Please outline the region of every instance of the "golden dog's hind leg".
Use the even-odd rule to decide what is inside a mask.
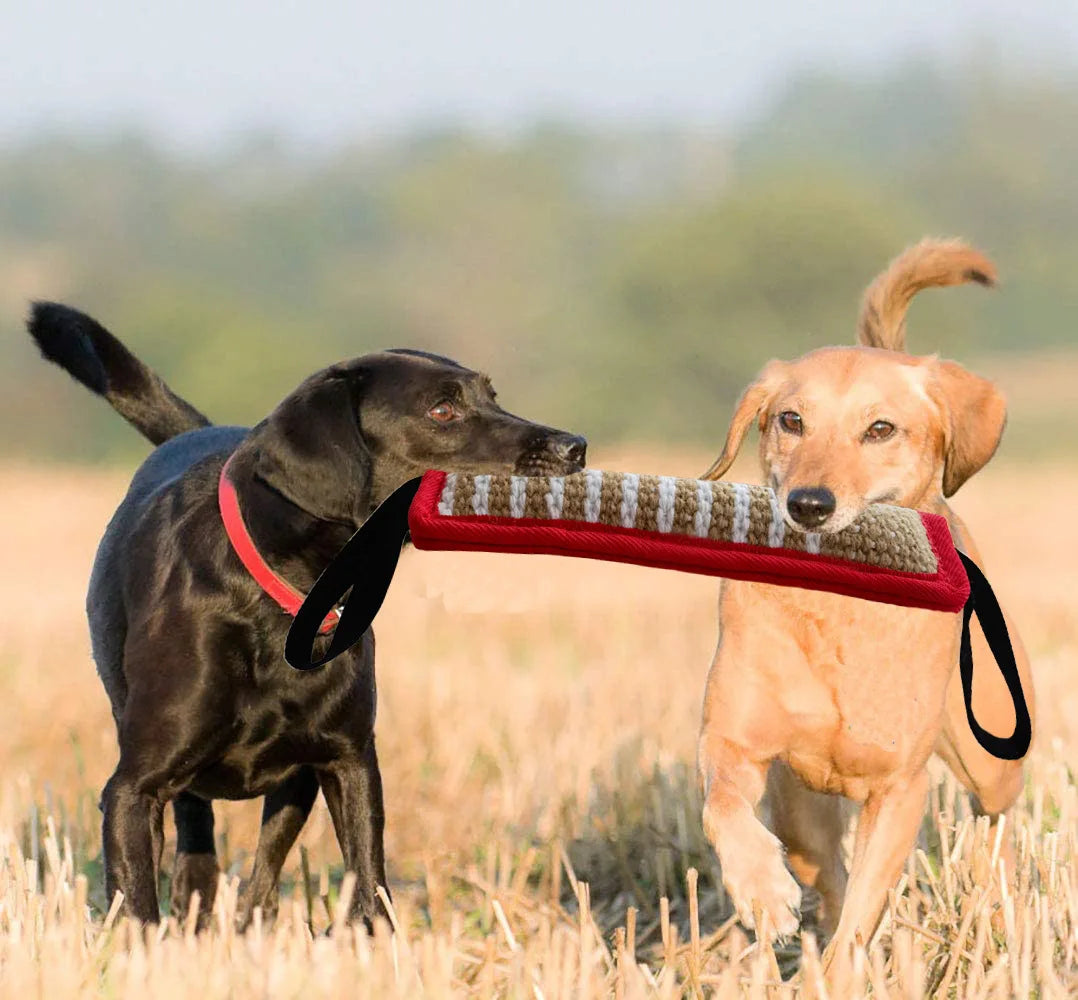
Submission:
[[[925,807],[928,779],[927,771],[923,769],[916,774],[897,776],[888,787],[870,793],[861,812],[857,827],[848,890],[835,935],[822,957],[834,996],[843,996],[851,969],[851,946],[858,941],[867,946],[879,923],[890,890],[896,883],[914,843]]]
[[[700,764],[705,790],[703,828],[719,859],[724,885],[742,924],[749,929],[757,929],[753,910],[757,906],[768,913],[772,938],[792,936],[798,931],[800,919],[801,888],[785,866],[782,844],[756,817],[755,808],[764,793],[766,764],[752,761],[743,749],[714,734],[709,735],[705,726],[700,749]]]
[[[978,884],[986,885],[998,872],[991,869],[990,859],[1004,814],[1020,795],[1024,782],[1023,761],[1006,761],[992,756],[978,744],[968,725],[957,672],[947,693],[947,703],[944,725],[934,749],[969,794],[969,800],[974,816],[989,816],[990,822],[987,833],[987,851],[974,844],[972,857],[973,875]],[[1016,861],[1013,831],[1005,829],[1001,838],[998,856],[1003,866],[1005,880],[1010,883],[1016,875]]]
[[[800,883],[816,890],[820,897],[817,923],[823,937],[829,938],[835,933],[846,892],[848,878],[842,850],[842,842],[849,813],[849,802],[841,796],[818,792],[808,787],[786,763],[774,760],[769,768],[761,815],[768,827],[785,845],[789,864]]]

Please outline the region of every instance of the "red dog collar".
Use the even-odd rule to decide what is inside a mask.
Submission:
[[[226,533],[235,552],[256,583],[293,618],[303,603],[305,596],[280,576],[267,564],[258,551],[242,519],[236,488],[227,474],[232,460],[231,455],[221,469],[218,486],[219,508]],[[335,607],[325,617],[319,629],[319,634],[325,634],[334,629],[340,619],[340,610]]]

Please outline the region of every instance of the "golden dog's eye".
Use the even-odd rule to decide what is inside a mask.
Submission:
[[[458,415],[456,410],[452,403],[448,401],[443,401],[438,404],[429,410],[427,415],[432,419],[440,423],[448,423],[455,419]]]
[[[799,435],[803,432],[802,417],[794,411],[784,411],[779,416],[778,421],[783,430],[789,433]]]
[[[864,436],[864,440],[869,441],[881,441],[889,438],[895,433],[895,426],[890,422],[883,420],[877,420],[867,429]]]

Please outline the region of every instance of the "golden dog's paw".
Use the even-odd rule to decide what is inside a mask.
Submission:
[[[781,857],[777,856],[768,861],[724,875],[724,883],[741,923],[747,928],[758,932],[754,913],[757,908],[768,913],[768,936],[771,941],[796,935],[800,927],[801,888],[782,862]]]

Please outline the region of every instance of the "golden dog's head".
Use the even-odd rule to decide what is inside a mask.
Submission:
[[[953,362],[905,354],[905,315],[911,298],[922,288],[974,281],[991,286],[996,270],[987,258],[958,241],[925,241],[903,253],[870,285],[864,296],[859,324],[860,347],[819,349],[791,362],[771,361],[739,399],[721,455],[703,478],[719,479],[731,465],[752,422],[761,430],[760,457],[767,483],[774,489],[791,527],[831,533],[847,527],[870,503],[880,502],[925,509],[950,496],[991,458],[1001,438],[1006,417],[1005,400],[993,384]]]

